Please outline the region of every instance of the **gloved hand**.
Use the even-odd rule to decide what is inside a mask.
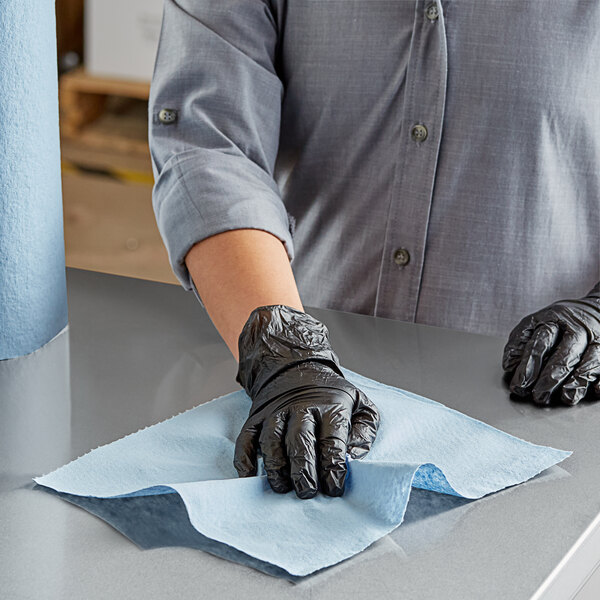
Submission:
[[[325,495],[342,496],[347,472],[346,452],[354,458],[361,458],[368,452],[376,436],[379,420],[377,408],[363,393],[344,378],[337,358],[330,345],[326,326],[310,315],[285,305],[270,305],[256,308],[249,316],[238,339],[239,365],[236,379],[244,388],[252,400],[249,416],[236,441],[234,465],[241,478],[257,474],[257,453],[260,448],[271,489],[284,494],[293,488],[300,499],[315,497],[319,488]]]
[[[519,396],[526,396],[531,393],[535,404],[549,405],[552,392],[560,390],[560,400],[567,405],[577,404],[590,389],[596,398],[600,398],[600,281],[586,296],[580,299],[558,301],[524,318],[511,332],[503,353],[503,369],[508,372],[515,371],[510,384],[510,391]]]

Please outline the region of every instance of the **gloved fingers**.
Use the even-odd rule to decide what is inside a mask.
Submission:
[[[240,477],[254,476],[257,472],[257,451],[261,427],[259,422],[255,422],[247,420],[236,440],[233,463]]]
[[[596,396],[599,400],[600,398],[600,377],[595,383],[593,387],[595,397]]]
[[[380,416],[377,408],[367,396],[360,390],[358,390],[358,399],[355,405],[351,420],[351,427],[348,444],[348,452],[354,459],[359,459],[363,457],[369,452],[376,437],[380,421]]]
[[[531,386],[535,383],[542,369],[543,362],[544,358],[555,344],[559,336],[560,329],[557,323],[551,322],[545,322],[539,324],[524,347],[521,355],[521,359],[513,375],[509,388],[511,393],[521,396],[527,395]]]
[[[263,423],[262,430],[260,435],[259,442],[263,458],[267,478],[272,489],[278,493],[286,493],[292,489],[292,485],[290,477],[289,466],[285,446],[286,416],[284,412],[277,412]]]
[[[582,329],[573,330],[569,328],[565,330],[559,343],[542,370],[539,377],[532,390],[533,401],[537,404],[545,405],[549,404],[551,395],[565,380],[570,374],[580,360],[588,344],[586,331]]]
[[[298,497],[303,499],[312,498],[317,494],[318,488],[316,457],[316,420],[310,409],[306,408],[290,410],[285,438],[287,454],[290,466],[290,475],[294,489]]]
[[[347,443],[350,427],[350,413],[342,406],[335,406],[322,415],[319,431],[318,445],[319,459],[319,477],[322,493],[331,496],[339,496],[343,494],[345,481],[347,473],[346,460]]]
[[[504,371],[512,371],[518,365],[521,360],[524,348],[530,339],[537,323],[535,316],[532,314],[523,318],[513,329],[510,333],[506,344],[503,351],[502,365]]]
[[[600,343],[592,343],[586,349],[579,363],[562,387],[561,392],[561,398],[562,402],[568,405],[575,405],[585,396],[591,386],[600,376]]]

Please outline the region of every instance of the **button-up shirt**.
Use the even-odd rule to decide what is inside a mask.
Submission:
[[[285,244],[303,304],[504,336],[521,317],[558,299],[585,295],[600,278],[600,2],[590,0],[166,0],[149,101],[149,139],[154,174],[153,205],[174,272],[185,289],[196,291],[183,259],[195,242],[229,229],[252,228],[268,231]]]

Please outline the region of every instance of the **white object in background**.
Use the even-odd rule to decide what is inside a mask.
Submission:
[[[162,18],[163,0],[85,0],[84,25],[84,61],[86,70],[90,74],[98,76],[150,82],[152,75],[159,37]]]

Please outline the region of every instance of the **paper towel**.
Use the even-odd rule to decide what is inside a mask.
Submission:
[[[67,307],[61,186],[55,5],[54,0],[1,0],[0,5],[0,360],[29,354],[54,338],[67,324]]]
[[[303,576],[352,556],[401,525],[412,486],[467,498],[478,498],[528,479],[569,456],[570,452],[529,443],[423,397],[373,380],[342,367],[345,378],[364,391],[378,407],[382,418],[378,436],[369,454],[361,460],[349,459],[349,474],[344,495],[338,498],[321,495],[303,501],[291,493],[283,495],[272,492],[264,474],[239,480],[232,463],[235,439],[248,413],[250,402],[244,390],[233,392],[96,449],[49,474],[34,479],[37,483],[68,494],[112,498],[177,492],[182,499],[193,527],[205,536],[284,570],[292,575]]]

